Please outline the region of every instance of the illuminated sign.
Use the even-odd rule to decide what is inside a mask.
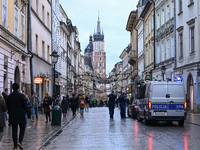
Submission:
[[[43,79],[41,78],[35,78],[34,80],[34,84],[42,84],[43,83]]]

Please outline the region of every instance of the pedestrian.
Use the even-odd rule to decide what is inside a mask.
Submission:
[[[43,101],[43,104],[44,112],[46,115],[46,122],[44,123],[48,123],[48,118],[50,123],[51,121],[50,113],[51,109],[52,108],[50,108],[52,104],[52,100],[48,93],[47,94],[46,92],[45,97]]]
[[[63,99],[61,103],[61,107],[63,115],[63,117],[66,117],[67,111],[69,105],[68,104],[68,100],[66,96],[63,96]],[[69,97],[68,94],[67,96]]]
[[[40,106],[40,100],[37,96],[35,92],[34,91],[33,95],[30,100],[32,107],[32,122],[34,122],[35,116],[36,114],[36,122],[38,122],[38,109]]]
[[[4,92],[2,92],[3,97],[6,103],[7,100],[8,94],[8,88],[6,88],[5,87]],[[6,121],[7,119],[7,111],[4,111],[4,117]]]
[[[28,98],[28,96],[29,95],[25,94],[25,99],[27,107],[30,113],[31,113],[31,107],[32,107],[30,102]],[[25,127],[27,127],[27,113],[25,111]]]
[[[88,95],[87,95],[85,99],[87,104],[86,103],[85,110],[86,111],[90,110],[89,109],[89,105],[90,103]]]
[[[126,108],[126,94],[124,93],[122,93],[119,97],[117,101],[120,105],[120,110],[121,118],[126,118],[126,113],[125,115],[126,110],[125,112]]]
[[[84,113],[85,104],[86,105],[87,104],[85,99],[84,96],[81,96],[78,102],[80,109],[80,113],[82,117]]]
[[[76,114],[76,109],[78,104],[78,100],[75,96],[75,94],[72,94],[72,97],[70,98],[70,102],[72,113],[73,111],[73,116],[77,115]]]
[[[7,109],[5,100],[3,99],[3,95],[0,95],[0,150],[1,148],[1,141],[3,137],[3,130],[5,126],[5,122],[4,113]]]
[[[113,118],[115,106],[115,102],[116,96],[114,93],[114,91],[112,91],[112,93],[108,95],[109,99],[108,103],[109,109],[110,118]]]
[[[7,101],[7,105],[9,117],[9,124],[12,125],[12,134],[14,146],[13,150],[17,150],[17,146],[19,146],[20,149],[23,149],[22,143],[25,131],[25,112],[28,114],[28,120],[31,116],[30,112],[29,112],[26,104],[25,97],[22,93],[19,92],[19,85],[16,83],[15,82],[12,86],[12,87],[14,91],[8,96]],[[17,144],[18,139],[17,138],[18,128],[18,124],[20,129],[19,137],[19,141]]]

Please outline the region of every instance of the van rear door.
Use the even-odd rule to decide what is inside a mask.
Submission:
[[[152,84],[151,97],[150,101],[151,101],[152,105],[151,103],[151,111],[152,109],[151,114],[154,116],[167,116],[168,103],[168,99],[166,98],[167,88],[168,88],[166,84],[163,82],[160,82]]]
[[[185,97],[183,84],[181,83],[168,82],[167,85],[167,90],[168,98],[167,98],[169,103],[168,116],[184,116],[184,107]]]

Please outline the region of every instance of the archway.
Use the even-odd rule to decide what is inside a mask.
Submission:
[[[14,80],[14,82],[19,84],[20,86],[20,73],[18,65],[15,69]]]
[[[194,102],[194,98],[193,100],[194,96],[192,95],[194,95],[193,80],[193,78],[191,74],[189,74],[187,81],[187,96],[189,100],[189,105],[188,103],[189,107],[188,105],[189,110],[193,110],[194,104],[193,106]]]

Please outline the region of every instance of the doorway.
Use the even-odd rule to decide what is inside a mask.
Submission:
[[[189,107],[189,110],[193,111],[194,107],[194,93],[193,82],[193,78],[191,74],[189,74],[187,81],[187,94],[189,101],[189,105],[188,103]]]

